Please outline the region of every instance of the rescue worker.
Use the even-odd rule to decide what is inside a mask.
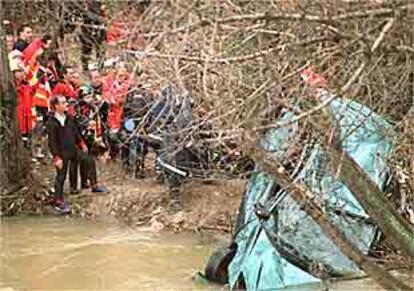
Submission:
[[[89,71],[88,75],[89,79],[90,82],[85,84],[82,89],[88,92],[92,95],[93,100],[101,102],[100,104],[99,111],[99,116],[101,120],[102,126],[102,134],[104,134],[105,129],[108,115],[109,105],[102,97],[103,91],[103,78],[99,71],[96,69],[94,69]]]
[[[81,189],[91,188],[91,192],[108,192],[107,188],[103,186],[99,186],[97,182],[96,157],[106,151],[106,147],[102,141],[100,120],[99,115],[99,101],[95,99],[93,95],[86,91],[81,90],[77,104],[75,120],[75,124],[83,140],[84,140],[88,150],[86,154],[80,155],[77,162],[79,163],[81,182]],[[72,190],[72,193],[78,193],[78,190]]]
[[[33,57],[41,55],[46,50],[50,48],[52,43],[52,38],[50,35],[46,34],[41,38],[37,38],[32,41],[23,51],[23,60],[26,65],[33,59]]]
[[[100,156],[105,152],[107,148],[102,139],[102,129],[100,115],[100,106],[102,102],[100,94],[96,91],[93,90],[94,86],[89,84],[80,87],[80,98],[78,104],[76,119],[76,123],[78,128],[88,147],[89,154],[87,159],[80,160],[81,182],[81,187],[84,189],[90,187],[90,181],[88,181],[88,171],[92,171],[92,174],[95,178],[90,180],[96,180],[96,171],[93,165],[95,162],[96,157]],[[92,158],[94,161],[91,161]]]
[[[80,86],[80,96],[78,104],[77,113],[77,122],[79,129],[84,137],[90,151],[94,149],[94,145],[100,144],[100,146],[103,146],[102,135],[101,123],[99,111],[102,100],[96,98],[96,95],[93,94],[92,87],[86,86]]]
[[[93,101],[97,104],[99,115],[100,135],[102,138],[106,148],[108,148],[107,135],[107,123],[109,107],[109,103],[105,101],[103,97],[103,90],[104,84],[103,77],[97,68],[89,71],[88,76],[90,81],[81,87],[82,91],[89,92],[83,95],[90,94]]]
[[[17,116],[18,124],[22,138],[24,142],[25,146],[28,146],[29,136],[33,128],[34,121],[34,117],[32,113],[32,89],[26,80],[24,70],[22,67],[16,66],[12,68],[12,70],[14,75],[17,92]]]
[[[76,112],[76,103],[78,99],[79,95],[79,75],[77,69],[73,66],[68,65],[63,68],[63,79],[57,83],[53,89],[52,94],[57,95],[65,96],[67,100],[68,104],[67,109],[67,113],[73,117],[75,116]]]
[[[129,50],[144,50],[146,45],[145,40],[141,31],[137,28],[136,24],[139,16],[143,13],[149,4],[150,1],[144,0],[146,1],[139,1],[140,3],[136,1],[129,1],[125,3],[125,7],[121,9],[120,13],[115,18],[112,22],[108,29],[106,40],[109,45],[119,47],[121,44],[123,48]]]
[[[123,111],[123,105],[127,98],[127,94],[133,83],[133,78],[125,63],[120,62],[116,66],[115,71],[109,74],[106,79],[103,88],[103,98],[109,105],[107,121],[108,132],[107,133],[111,159],[115,159],[119,151],[118,139],[117,135],[121,127],[121,122]]]
[[[33,34],[31,26],[27,24],[22,24],[18,29],[18,39],[14,45],[13,49],[20,50],[18,51],[23,52],[25,50],[32,40]]]
[[[46,66],[49,78],[50,87],[53,92],[54,87],[64,78],[63,75],[63,70],[64,68],[59,58],[57,53],[53,51],[49,51],[47,55]]]
[[[147,135],[147,130],[148,122],[145,118],[150,109],[153,100],[148,91],[139,85],[129,91],[125,106],[124,105],[122,128],[120,132],[120,138],[123,142],[122,146],[121,155],[122,161],[127,173],[132,173],[135,178],[145,178],[145,158],[148,153],[149,142]]]
[[[45,125],[48,117],[48,104],[51,93],[47,70],[45,66],[45,57],[43,48],[40,47],[33,52],[31,58],[26,58],[27,72],[26,76],[28,81],[32,88],[33,95],[32,106],[36,116],[36,124],[33,133],[33,144],[34,156],[39,159],[43,159],[47,150],[46,149]]]

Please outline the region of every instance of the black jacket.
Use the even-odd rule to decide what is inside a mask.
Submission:
[[[54,115],[50,117],[47,123],[48,136],[49,142],[49,147],[52,154],[54,158],[59,157],[63,159],[68,159],[73,158],[76,154],[78,148],[83,142],[79,133],[72,118],[66,115],[66,119],[63,127]]]
[[[20,50],[18,51],[22,52],[26,49],[29,44],[27,41],[20,39],[18,39],[16,43],[14,45],[13,49],[16,50]]]

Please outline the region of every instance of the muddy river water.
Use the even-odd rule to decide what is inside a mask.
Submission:
[[[138,230],[112,224],[94,222],[62,217],[19,217],[3,219],[0,225],[0,291],[25,290],[223,290],[222,287],[193,281],[192,278],[196,271],[204,269],[206,263],[217,242],[210,237],[193,235],[154,234],[144,230]],[[329,290],[380,290],[369,279],[336,283],[330,286]],[[307,286],[295,287],[288,290],[321,290],[322,285],[316,284]]]
[[[1,224],[0,260],[0,289],[21,290],[178,290],[211,290],[212,286],[205,286],[192,281],[192,275],[198,270],[203,270],[207,259],[214,247],[213,239],[196,236],[176,235],[158,235],[143,231],[134,230],[125,227],[61,217],[49,217],[45,218],[33,217],[24,218],[4,219]]]

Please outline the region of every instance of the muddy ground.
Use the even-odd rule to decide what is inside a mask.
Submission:
[[[108,187],[110,192],[106,194],[91,193],[89,189],[83,190],[80,194],[71,195],[65,190],[65,196],[72,207],[74,216],[103,221],[114,220],[130,225],[147,228],[153,231],[159,231],[164,230],[177,232],[182,231],[200,232],[205,230],[223,232],[230,232],[234,223],[246,181],[237,179],[213,181],[189,180],[182,186],[182,198],[183,210],[179,212],[170,212],[168,205],[168,189],[165,184],[157,182],[151,158],[146,164],[146,177],[142,179],[136,179],[125,173],[121,166],[119,161],[98,161],[99,183]],[[54,169],[49,163],[36,165],[35,173],[45,186],[53,189]],[[45,187],[43,195],[39,195],[34,204],[34,212],[41,214],[49,214],[53,213],[52,207],[46,203],[48,198]],[[65,189],[68,190],[68,182],[65,182]]]

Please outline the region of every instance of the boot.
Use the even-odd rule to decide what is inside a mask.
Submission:
[[[138,161],[135,166],[135,178],[138,179],[144,179],[145,177],[144,166],[143,168],[142,162]]]
[[[159,184],[164,184],[165,182],[165,178],[163,174],[164,173],[156,173],[156,182]]]
[[[57,210],[57,213],[64,215],[70,214],[71,212],[71,208],[67,202],[62,198],[64,197],[58,197],[60,198],[55,198],[53,201],[53,205],[56,212]]]
[[[183,208],[179,198],[179,189],[171,189],[170,191],[170,195],[169,210],[172,212],[178,212],[182,210],[183,210]]]
[[[140,170],[139,170],[135,172],[135,178],[138,179],[144,179],[145,177],[145,175],[144,171]]]

